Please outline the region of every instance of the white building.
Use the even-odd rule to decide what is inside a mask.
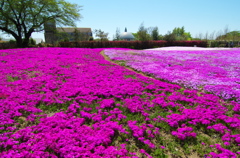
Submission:
[[[131,32],[127,32],[127,28],[125,28],[125,32],[121,33],[120,35],[120,39],[123,40],[130,41],[134,40],[134,37]]]

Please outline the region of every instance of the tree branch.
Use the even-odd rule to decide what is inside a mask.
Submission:
[[[0,27],[0,31],[1,30],[10,34],[15,38],[19,37],[18,36],[15,32],[4,27]]]

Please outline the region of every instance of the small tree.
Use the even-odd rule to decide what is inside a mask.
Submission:
[[[90,35],[88,35],[92,32],[82,32],[78,31],[78,33],[75,33],[78,35],[78,39],[77,37],[78,41],[89,41],[90,39]]]
[[[96,37],[99,37],[100,41],[107,41],[108,39],[108,33],[106,33],[100,29],[98,30],[96,30],[94,31],[96,35]]]
[[[116,30],[115,36],[114,34],[113,40],[118,41],[120,40],[120,29],[118,27]]]
[[[95,39],[93,37],[89,37],[89,41],[93,41]]]
[[[172,31],[168,31],[168,32],[164,37],[163,39],[170,42],[176,41],[176,35],[172,33],[170,32]]]
[[[180,27],[175,27],[172,32],[173,35],[174,33],[176,40],[180,41],[185,40],[191,40],[192,38],[190,32],[185,32],[185,29],[183,25],[180,29]]]
[[[158,40],[164,40],[164,36],[160,34],[158,37]]]
[[[138,33],[132,33],[132,35],[133,35],[135,40],[139,40]]]
[[[28,47],[30,37],[33,32],[40,32],[44,30],[44,24],[50,21],[55,21],[58,25],[73,26],[75,25],[75,21],[80,18],[80,14],[78,13],[80,10],[80,6],[76,4],[72,4],[64,0],[0,0],[0,30],[7,34],[12,35],[15,39],[17,43],[18,47]]]
[[[175,27],[172,32],[172,33],[178,37],[184,36],[183,35],[185,31],[184,27],[180,28],[179,27]]]
[[[215,38],[215,31],[213,31],[209,36],[210,41],[211,40],[214,40]]]
[[[16,44],[16,40],[11,39],[7,42],[10,44]]]
[[[192,37],[190,32],[184,32],[183,37],[183,39],[188,41],[192,40]]]
[[[147,32],[149,31],[144,27],[144,23],[141,23],[139,29],[137,33],[138,35],[138,40],[142,41],[146,41],[150,40],[150,36]]]
[[[35,46],[36,44],[36,40],[35,40],[32,38],[30,38],[29,43],[30,46]]]
[[[154,41],[159,40],[159,34],[158,27],[154,27],[151,32],[151,36],[152,40],[156,40]]]
[[[73,34],[74,41],[80,41],[80,31],[78,31],[75,27]]]
[[[55,29],[56,43],[60,41],[69,42],[70,40],[70,36],[67,32],[63,31],[64,32],[56,30]]]

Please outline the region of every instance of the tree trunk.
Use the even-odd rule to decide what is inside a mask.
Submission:
[[[29,29],[31,30],[29,32],[25,33],[25,37],[23,41],[22,47],[25,48],[29,46],[29,40],[31,36],[33,29]]]
[[[16,43],[18,48],[22,48],[22,38],[18,36],[19,37],[15,37]]]
[[[22,43],[22,48],[25,48],[29,46],[29,38],[25,38]]]

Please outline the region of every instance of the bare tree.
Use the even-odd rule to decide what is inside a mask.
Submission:
[[[203,34],[201,33],[200,32],[198,36],[201,41],[203,38]]]
[[[209,35],[208,34],[208,30],[205,34],[204,40],[205,39],[207,41],[208,41]]]
[[[118,28],[117,27],[115,35],[113,35],[113,40],[117,41],[120,40],[120,29]]]
[[[210,41],[211,40],[214,40],[215,38],[215,31],[213,31],[209,36]]]
[[[229,33],[230,30],[229,29],[227,24],[224,29],[224,34],[225,36],[228,32]]]
[[[221,30],[217,32],[216,35],[216,40],[222,40],[223,39],[222,35],[223,37],[223,32]]]

